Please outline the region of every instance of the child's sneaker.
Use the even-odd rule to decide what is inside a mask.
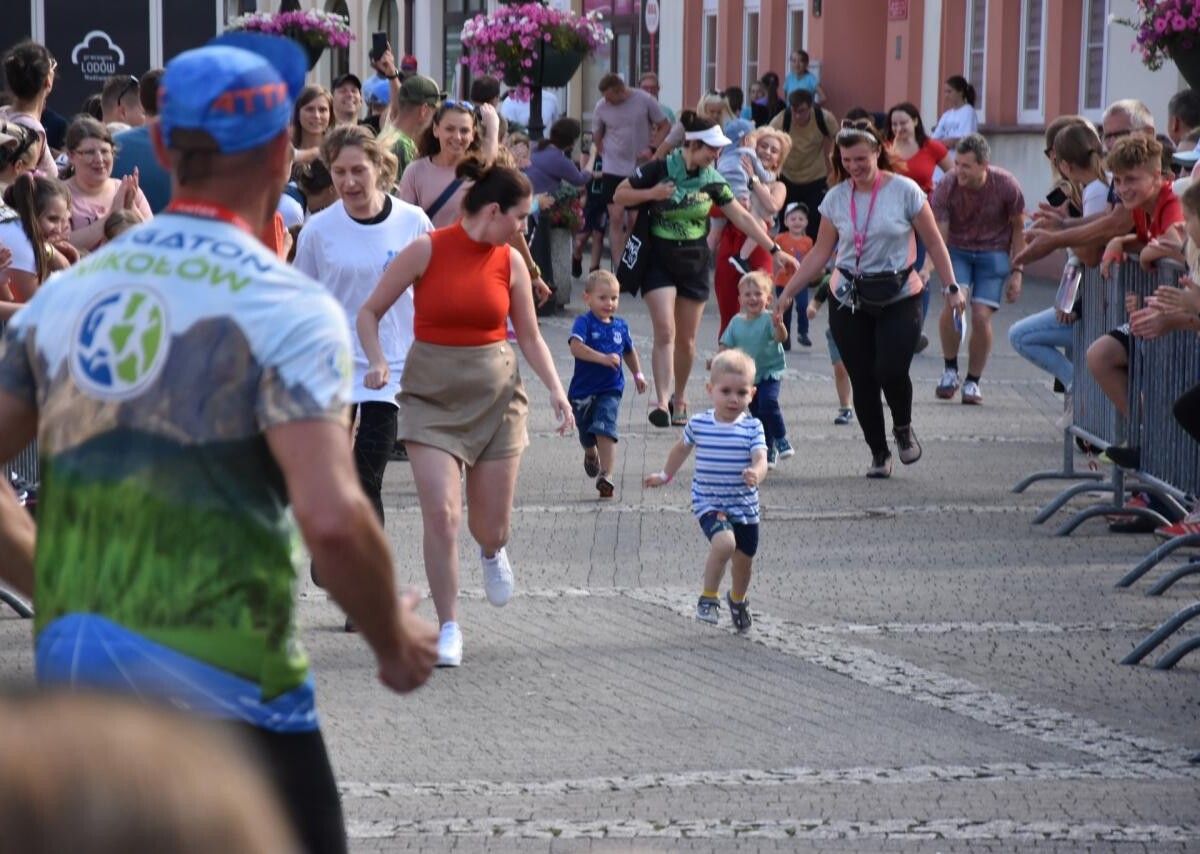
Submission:
[[[739,604],[733,600],[728,592],[726,598],[730,610],[731,620],[738,633],[744,633],[748,631],[752,624],[752,618],[748,608],[749,602],[748,597]]]
[[[719,619],[719,612],[720,604],[717,598],[701,596],[698,601],[695,616],[697,620],[716,625]]]
[[[853,420],[854,414],[852,408],[840,408],[837,415],[834,419],[833,424],[840,426],[844,426],[850,424]]]
[[[1173,524],[1157,528],[1154,533],[1159,539],[1168,540],[1178,537],[1200,534],[1200,506],[1181,520]]]
[[[794,456],[795,451],[786,437],[778,439],[775,446],[778,453],[778,459],[783,460]]]
[[[613,483],[606,473],[601,473],[597,479],[595,484],[600,498],[605,499],[612,498],[614,494],[615,488]]]
[[[728,260],[731,265],[737,270],[739,274],[744,276],[752,271],[752,269],[748,261],[736,256],[731,256]]]
[[[779,454],[776,445],[773,443],[769,443],[767,447],[767,461],[768,469],[771,470],[776,468]]]
[[[961,403],[968,405],[980,405],[983,401],[983,396],[978,382],[973,380],[969,380],[963,384],[962,388]]]
[[[585,453],[583,463],[585,473],[590,478],[595,478],[600,472],[600,464],[597,450],[595,447],[585,448]]]

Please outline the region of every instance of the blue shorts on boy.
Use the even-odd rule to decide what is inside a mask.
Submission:
[[[683,432],[683,441],[695,448],[695,464],[691,490],[692,510],[698,520],[711,512],[723,514],[731,524],[757,525],[759,521],[758,488],[745,485],[742,471],[751,465],[753,452],[758,449],[767,450],[762,422],[744,413],[731,423],[717,421],[711,409],[690,418]]]
[[[576,358],[574,372],[568,390],[568,396],[573,408],[581,443],[585,447],[594,447],[596,435],[602,435],[617,440],[617,420],[620,402],[624,388],[624,364],[614,367]],[[624,320],[614,317],[607,324],[590,311],[576,318],[569,339],[579,339],[584,345],[603,354],[615,354],[623,356],[634,349],[627,324]]]

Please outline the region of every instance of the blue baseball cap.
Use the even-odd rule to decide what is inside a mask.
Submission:
[[[754,124],[748,120],[738,118],[729,120],[724,126],[723,131],[733,145],[738,145],[746,135],[755,129]]]
[[[387,105],[390,99],[390,88],[389,81],[384,78],[376,76],[367,80],[364,84],[363,91],[364,100],[369,104],[378,105]]]
[[[160,122],[164,143],[172,148],[172,134],[178,130],[204,131],[214,139],[221,153],[235,153],[252,149],[274,138],[289,127],[294,100],[303,86],[307,69],[307,60],[301,48],[288,38],[238,30],[221,35],[199,48],[182,53],[167,65],[159,88]]]

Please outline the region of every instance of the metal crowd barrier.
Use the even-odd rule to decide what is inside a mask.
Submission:
[[[3,481],[0,485],[0,489],[10,489],[10,477],[14,473],[31,484],[36,484],[40,478],[37,444],[33,442],[19,453],[14,459],[3,464],[2,470]],[[27,619],[32,617],[33,612],[29,604],[21,598],[7,589],[0,587],[0,601],[8,606],[20,616]],[[6,323],[0,319],[0,337],[2,337]]]
[[[9,480],[10,474],[15,473],[26,481],[32,484],[37,483],[40,479],[40,469],[37,445],[35,441],[21,451],[10,461],[4,463],[2,472],[6,485]],[[2,337],[7,323],[0,319],[0,337]]]
[[[1080,316],[1073,325],[1073,354],[1072,423],[1064,432],[1064,466],[1061,472],[1040,473],[1025,479],[1014,490],[1021,491],[1035,479],[1081,479],[1086,481],[1064,489],[1042,508],[1033,519],[1034,524],[1044,523],[1076,496],[1101,490],[1110,494],[1110,500],[1078,512],[1056,532],[1057,536],[1069,535],[1075,528],[1090,518],[1121,512],[1150,517],[1162,525],[1167,521],[1153,511],[1142,508],[1125,509],[1126,497],[1130,490],[1126,471],[1114,466],[1111,476],[1103,484],[1097,483],[1103,476],[1093,472],[1074,472],[1074,443],[1077,438],[1097,451],[1129,441],[1128,425],[1102,391],[1086,367],[1086,352],[1091,343],[1125,322],[1124,288],[1126,279],[1131,275],[1130,263],[1114,269],[1108,278],[1101,276],[1098,268],[1086,268],[1080,288],[1081,300]]]
[[[1200,336],[1188,331],[1172,333],[1153,339],[1130,337],[1128,419],[1122,419],[1091,376],[1086,364],[1086,350],[1094,340],[1126,322],[1126,294],[1133,294],[1140,306],[1162,285],[1175,286],[1185,269],[1176,263],[1165,260],[1146,272],[1135,259],[1129,258],[1106,280],[1095,267],[1086,270],[1082,285],[1082,316],[1074,327],[1073,424],[1065,430],[1065,444],[1077,437],[1099,449],[1119,444],[1138,449],[1138,469],[1130,474],[1116,465],[1104,488],[1111,491],[1112,502],[1080,511],[1055,533],[1066,536],[1085,520],[1111,512],[1151,519],[1162,525],[1168,521],[1154,510],[1124,507],[1127,492],[1147,492],[1181,512],[1188,496],[1200,495],[1200,445],[1174,420],[1173,402],[1187,390],[1200,384]],[[1185,607],[1152,632],[1121,663],[1136,664],[1191,620],[1200,616],[1200,601]],[[1117,587],[1128,587],[1166,557],[1181,548],[1200,545],[1200,535],[1186,535],[1163,543],[1118,582]],[[1042,523],[1077,495],[1097,489],[1095,481],[1071,486],[1053,499],[1033,520]],[[1170,669],[1188,654],[1200,648],[1200,634],[1183,641],[1155,662],[1156,669]],[[1200,558],[1194,558],[1155,585],[1146,595],[1159,595],[1181,578],[1200,573]],[[1090,473],[1074,473],[1068,443],[1062,471],[1031,476],[1018,484],[1017,492],[1036,479],[1076,477],[1085,479]]]

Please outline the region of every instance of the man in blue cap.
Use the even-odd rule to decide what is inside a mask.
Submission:
[[[315,710],[314,688],[295,622],[296,524],[319,565],[327,592],[346,610],[376,654],[381,682],[399,692],[424,683],[436,658],[436,630],[414,614],[415,593],[396,594],[389,546],[356,476],[347,435],[350,347],[347,320],[326,289],[279,261],[254,237],[274,213],[289,165],[288,119],[307,66],[299,48],[282,38],[235,32],[170,62],[160,88],[160,118],[153,131],[157,153],[172,175],[173,200],[161,217],[129,231],[41,290],[11,322],[0,345],[0,461],[8,460],[38,433],[43,487],[35,549],[27,522],[14,520],[12,501],[0,501],[0,577],[36,601],[36,665],[39,682],[129,693],[230,723],[252,740],[306,851],[343,852],[347,847],[340,805]]]

